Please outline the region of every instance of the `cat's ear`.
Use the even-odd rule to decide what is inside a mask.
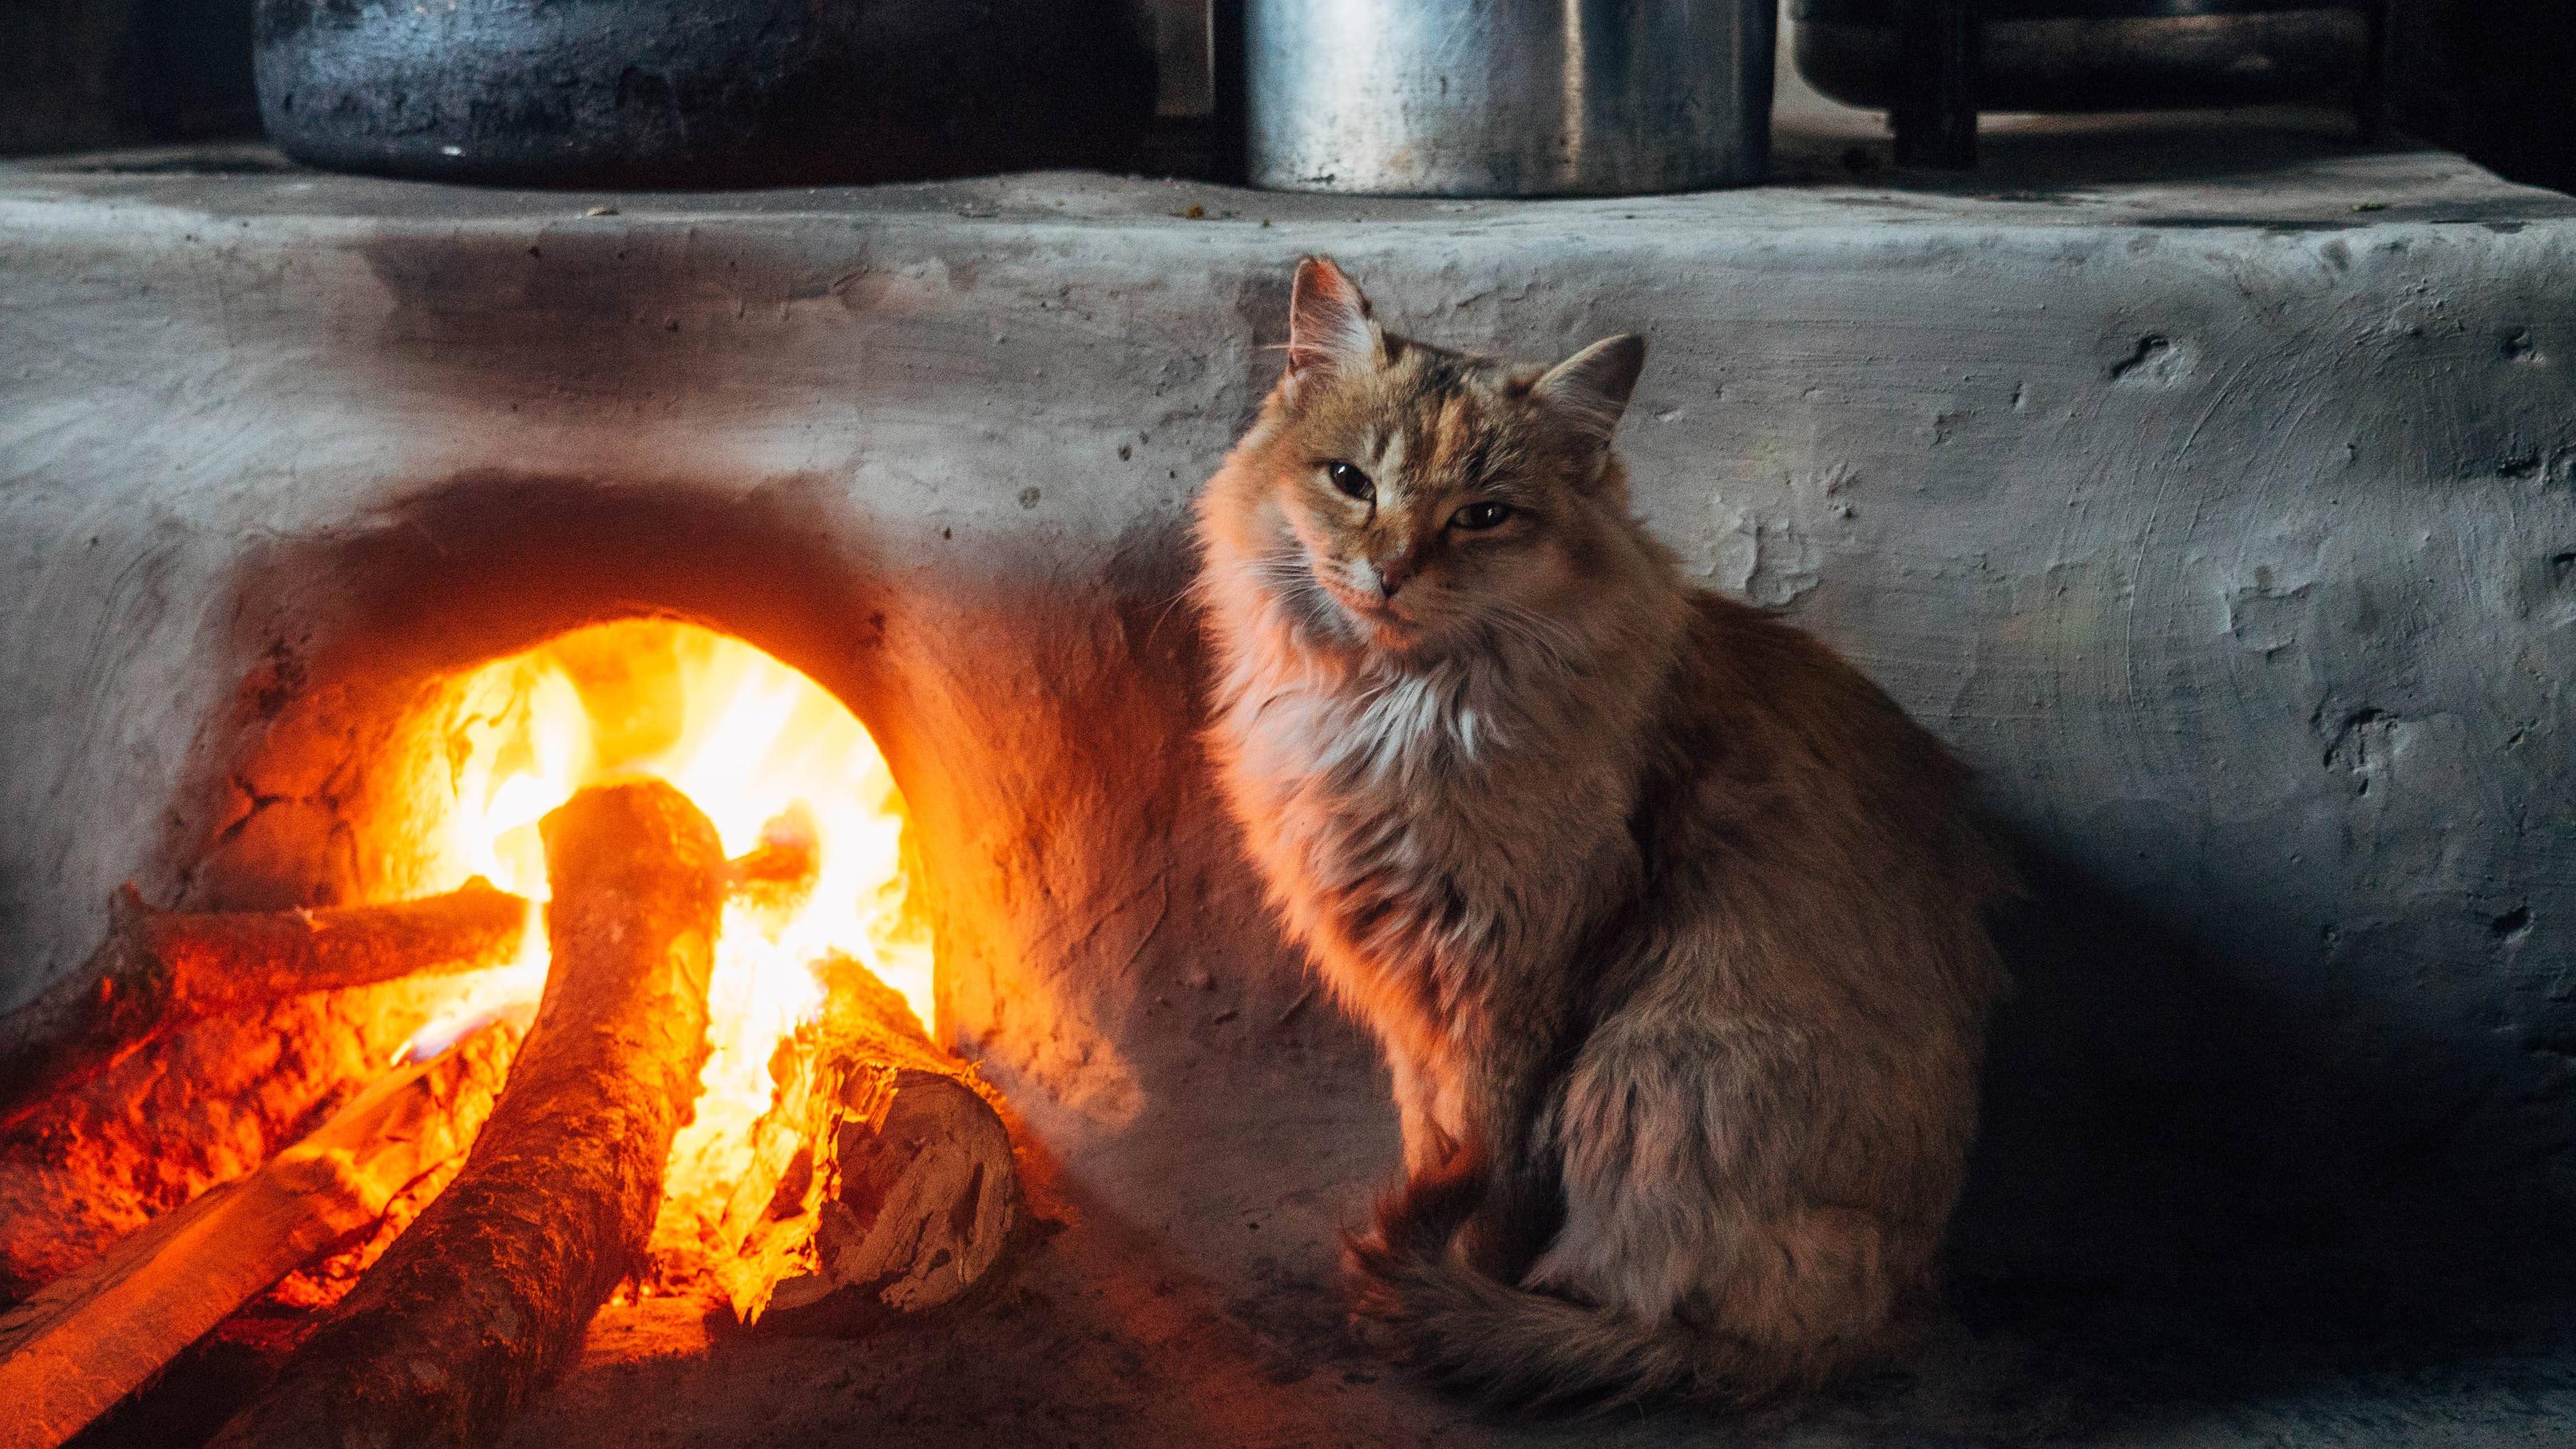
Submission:
[[[1531,393],[1593,440],[1606,444],[1624,414],[1644,364],[1647,344],[1642,336],[1627,333],[1597,341],[1549,370],[1532,386]]]
[[[1299,262],[1292,289],[1287,379],[1292,385],[1313,377],[1374,366],[1383,358],[1383,339],[1361,290],[1328,258],[1309,256]]]

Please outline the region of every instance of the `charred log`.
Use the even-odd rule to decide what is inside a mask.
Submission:
[[[491,1108],[518,1034],[513,1027],[495,1023],[433,1061],[405,1067],[372,1086],[313,1133],[247,1177],[213,1189],[125,1240],[86,1268],[55,1282],[0,1320],[0,1399],[11,1411],[0,1419],[0,1449],[57,1445],[94,1421],[228,1316],[323,1249],[378,1222],[391,1203],[466,1149]]]
[[[167,912],[145,905],[130,882],[112,900],[109,937],[81,970],[0,1021],[0,1136],[21,1129],[54,1095],[80,1085],[172,1027],[211,1015],[260,1009],[295,995],[379,984],[419,975],[465,973],[505,965],[518,955],[534,903],[477,877],[456,891],[412,901],[335,908],[229,912]],[[724,888],[754,909],[789,910],[812,892],[820,859],[810,822],[789,814],[769,823],[756,847],[725,866]]]
[[[206,1016],[160,1036],[100,1073],[57,1093],[0,1140],[0,1307],[22,1300],[216,1186],[244,1177],[300,1140],[385,1073],[388,1060],[453,996],[443,988],[397,983],[293,996],[259,1009]]]
[[[377,984],[423,973],[462,973],[505,964],[518,952],[530,911],[529,902],[478,879],[454,892],[421,900],[330,909],[266,912],[171,912],[146,907],[130,884],[117,894],[107,940],[83,968],[0,1024],[0,1133],[17,1127],[55,1094],[95,1075],[162,1031],[192,1018],[262,1006],[298,994]]]
[[[486,1444],[575,1351],[590,1316],[638,1263],[648,1241],[673,1135],[689,1114],[706,1052],[707,991],[726,866],[712,826],[676,789],[647,782],[586,790],[542,822],[553,899],[546,913],[552,961],[543,1001],[502,1096],[457,1178],[304,1343],[271,1389],[215,1441],[230,1446]]]

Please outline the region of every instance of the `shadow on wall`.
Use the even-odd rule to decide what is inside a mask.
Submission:
[[[2191,1401],[2238,1401],[2335,1374],[2412,1371],[2510,1353],[2567,1330],[2576,1277],[2563,1146],[2493,1141],[2507,1110],[2496,1082],[2436,1080],[2437,1067],[2404,1051],[2369,1052],[2358,1041],[2403,1042],[2406,1022],[2338,1023],[2264,995],[2190,950],[2143,913],[2060,862],[2029,861],[2036,897],[1999,931],[2019,988],[1997,1020],[1986,1078],[1985,1129],[1953,1233],[1953,1300],[1971,1327],[2031,1340],[2039,1376],[2085,1398],[2087,1415],[2147,1415]]]

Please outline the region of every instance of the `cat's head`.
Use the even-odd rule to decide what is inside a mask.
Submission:
[[[1548,640],[1608,585],[1614,590],[1641,566],[1641,540],[1629,518],[1625,474],[1609,445],[1645,359],[1642,337],[1608,337],[1549,367],[1471,356],[1396,337],[1380,329],[1362,292],[1331,260],[1306,258],[1294,277],[1286,370],[1262,416],[1202,504],[1202,528],[1219,559],[1249,572],[1314,633],[1349,648],[1418,661],[1507,639]]]

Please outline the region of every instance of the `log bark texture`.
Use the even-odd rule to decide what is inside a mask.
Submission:
[[[678,791],[656,781],[587,789],[541,823],[553,896],[546,915],[552,960],[543,1000],[502,1095],[460,1174],[296,1353],[269,1392],[228,1426],[216,1444],[283,1449],[487,1444],[571,1356],[595,1310],[640,1262],[657,1208],[672,1137],[691,1110],[706,1053],[707,991],[726,867],[713,827]]]
[[[1025,1202],[1007,1128],[971,1067],[932,1044],[902,998],[854,961],[839,958],[820,967],[829,992],[825,1015],[793,1040],[777,1102],[754,1131],[754,1167],[725,1214],[740,1248],[715,1271],[738,1321],[771,1332],[861,1335],[963,1300],[997,1278],[1028,1224]]]
[[[112,903],[110,935],[84,968],[0,1022],[0,1132],[10,1131],[57,1093],[96,1074],[162,1032],[189,1019],[268,1004],[296,994],[371,985],[423,973],[462,973],[505,964],[518,954],[531,903],[477,878],[455,892],[413,901],[325,909],[265,912],[172,912],[147,907],[129,883]]]
[[[214,1189],[132,1235],[86,1268],[48,1286],[0,1321],[0,1449],[58,1445],[97,1419],[241,1306],[326,1248],[378,1220],[397,1197],[466,1149],[491,1108],[518,1036],[516,1028],[496,1022],[430,1062],[404,1067],[370,1087],[318,1129],[247,1177]]]
[[[389,1059],[457,993],[402,980],[344,991],[305,993],[255,1009],[206,1016],[159,1035],[112,1066],[47,1098],[43,1108],[0,1137],[0,1306],[24,1299],[218,1185],[246,1176],[288,1148],[386,1072]]]

